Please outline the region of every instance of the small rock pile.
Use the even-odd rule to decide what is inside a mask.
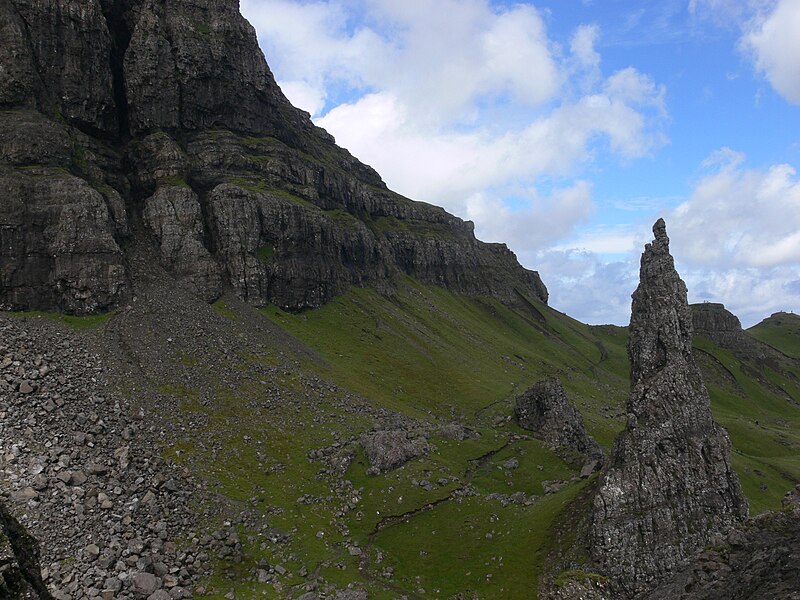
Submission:
[[[136,598],[162,600],[192,597],[192,587],[209,555],[198,538],[188,534],[197,525],[188,502],[199,491],[188,473],[162,460],[153,441],[152,428],[142,411],[132,414],[124,399],[106,387],[104,366],[79,336],[43,319],[0,317],[0,486],[9,508],[42,545],[42,576],[57,600]],[[188,548],[180,546],[178,540],[194,540]]]

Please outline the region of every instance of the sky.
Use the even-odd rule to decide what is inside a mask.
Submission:
[[[241,0],[241,10],[254,26],[269,65],[286,96],[360,160],[376,168],[390,188],[406,196],[434,204],[475,223],[478,239],[508,244],[523,265],[539,272],[550,293],[550,305],[586,323],[629,323],[631,294],[638,282],[639,257],[657,217],[665,217],[677,268],[689,288],[689,302],[722,302],[749,327],[777,310],[800,312],[800,46],[800,0]]]

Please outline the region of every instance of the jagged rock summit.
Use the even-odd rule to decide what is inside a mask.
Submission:
[[[607,470],[602,477],[594,501],[589,543],[592,557],[603,573],[610,577],[619,597],[633,597],[648,591],[681,568],[712,539],[746,517],[749,507],[730,461],[730,442],[726,433],[712,418],[709,397],[692,355],[692,314],[687,301],[687,289],[674,267],[664,221],[660,218],[652,228],[656,239],[646,246],[641,258],[640,283],[633,295],[628,352],[631,365],[631,390],[627,405],[628,425],[615,441]]]
[[[218,297],[227,286],[253,305],[272,303],[291,310],[319,306],[356,284],[390,288],[395,277],[404,274],[460,292],[490,295],[506,303],[547,300],[547,292],[537,273],[523,269],[507,246],[476,241],[472,225],[432,205],[412,201],[388,190],[377,173],[334,144],[333,138],[287,101],[276,83],[259,48],[254,30],[238,11],[238,3],[225,0],[85,0],[5,0],[0,3],[0,308],[55,310],[76,313],[104,311],[127,302],[136,287],[130,266],[131,246],[145,246],[181,282],[207,301]]]

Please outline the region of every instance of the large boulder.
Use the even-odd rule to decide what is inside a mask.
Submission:
[[[362,435],[361,442],[370,465],[368,474],[374,475],[396,469],[412,459],[424,455],[430,450],[430,446],[424,437],[412,434],[404,430],[378,430]]]
[[[569,462],[578,462],[590,472],[601,465],[603,460],[603,452],[599,445],[586,431],[581,413],[568,399],[562,384],[558,378],[553,377],[537,382],[517,398],[515,406],[515,415],[520,426],[530,431]]]

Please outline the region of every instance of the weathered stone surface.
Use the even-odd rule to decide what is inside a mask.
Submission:
[[[50,600],[51,597],[41,575],[40,554],[38,541],[26,531],[0,499],[0,597],[7,598],[11,600],[34,597],[40,600]]]
[[[196,130],[221,128],[254,135],[272,135],[299,140],[301,131],[315,129],[306,113],[293,108],[279,90],[258,46],[254,29],[240,14],[236,3],[201,0],[164,3],[151,0],[132,1],[128,25],[131,29],[124,65],[130,111],[130,127],[133,134],[158,129],[177,130]]]
[[[311,122],[308,114],[291,106],[276,84],[258,46],[254,30],[239,13],[237,4],[210,0],[90,0],[81,4],[59,0],[13,0],[0,6],[0,148],[0,305],[7,308],[87,312],[107,310],[124,302],[132,293],[129,248],[156,243],[164,267],[207,300],[218,298],[224,284],[230,284],[240,297],[258,306],[270,302],[292,310],[320,306],[353,285],[368,285],[387,290],[401,273],[460,292],[493,296],[508,304],[523,304],[535,314],[531,300],[547,303],[547,291],[536,273],[522,268],[505,245],[477,242],[471,224],[427,204],[414,202],[389,191],[376,172],[336,146],[332,137]]]
[[[515,406],[515,415],[521,427],[533,432],[536,437],[544,441],[554,450],[570,462],[576,462],[580,465],[590,465],[592,470],[602,465],[603,453],[599,445],[586,431],[581,413],[569,401],[559,378],[549,378],[537,382],[517,398]]]
[[[47,114],[58,114],[72,124],[85,130],[106,134],[116,134],[118,126],[110,60],[111,40],[107,24],[99,3],[95,0],[75,3],[68,0],[11,0],[4,3],[0,13],[4,23],[1,35],[9,40],[10,46],[0,52],[0,73],[10,73],[10,80],[0,82],[0,97],[8,104],[20,104],[37,108]]]
[[[700,553],[689,565],[670,581],[646,596],[649,600],[800,600],[800,571],[797,567],[797,558],[800,554],[800,510],[779,513],[767,513],[750,520]]]
[[[713,421],[708,394],[692,357],[692,316],[686,298],[686,287],[674,268],[664,221],[660,219],[654,226],[655,241],[647,245],[641,259],[640,284],[634,293],[628,346],[632,386],[628,402],[628,425],[615,441],[607,471],[603,474],[594,502],[590,536],[590,551],[602,571],[610,576],[620,597],[629,597],[647,591],[685,566],[712,538],[747,517],[748,505],[730,461],[730,443],[726,433]]]
[[[160,253],[163,262],[177,278],[186,281],[195,291],[198,296],[210,301],[215,300],[221,293],[222,282],[220,269],[204,245],[205,231],[198,196],[186,185],[165,185],[158,188],[154,195],[145,200],[144,221],[157,237],[160,243]]]
[[[430,446],[423,437],[410,435],[406,430],[380,430],[362,435],[361,442],[371,466],[367,474],[376,474],[392,470],[399,467],[409,460],[424,455],[430,450]]]
[[[10,171],[0,167],[0,291],[0,308],[11,309],[36,308],[78,313],[89,313],[114,305],[126,296],[128,284],[122,252],[114,237],[115,224],[105,198],[85,181],[56,169],[50,168]]]
[[[703,302],[691,305],[694,334],[704,336],[723,348],[745,352],[759,356],[763,356],[765,349],[760,342],[744,332],[738,317],[726,309],[724,305],[720,303]]]

